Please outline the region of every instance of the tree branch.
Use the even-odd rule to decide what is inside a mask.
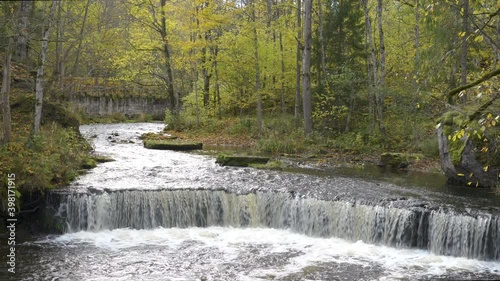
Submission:
[[[496,76],[500,74],[500,69],[497,69],[493,71],[486,74],[480,78],[468,84],[454,88],[445,95],[450,99],[462,91],[470,88],[475,86]]]
[[[471,121],[475,119],[485,110],[495,102],[496,100],[500,98],[500,92],[498,92],[494,94],[494,95],[489,101],[483,104],[473,113],[468,116],[468,120]]]

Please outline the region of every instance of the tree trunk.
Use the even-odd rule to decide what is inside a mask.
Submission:
[[[416,116],[418,110],[417,106],[418,102],[419,87],[418,82],[418,67],[420,59],[420,26],[419,28],[420,20],[420,4],[419,0],[416,0],[415,7],[415,42],[414,40],[415,55],[413,65],[413,86],[414,90],[413,101],[414,116]],[[419,133],[417,119],[418,118],[412,118],[413,122],[413,141],[415,146],[417,145]]]
[[[6,143],[10,142],[11,136],[11,122],[10,99],[11,69],[11,56],[13,41],[11,37],[7,40],[8,42],[6,47],[5,58],[3,68],[3,75],[1,91],[2,105],[2,124],[3,134],[2,143]]]
[[[280,49],[281,57],[281,105],[282,113],[285,114],[286,114],[285,92],[285,69],[284,52],[282,36],[282,34],[280,31],[279,36]]]
[[[294,114],[295,118],[297,127],[300,117],[300,113],[301,91],[301,60],[302,46],[301,48],[302,32],[301,20],[302,14],[301,9],[302,5],[301,0],[297,0],[297,26],[298,30],[297,39],[298,41],[296,54],[297,58],[296,65],[296,83],[295,106]]]
[[[71,74],[73,76],[77,75],[77,71],[79,66],[79,61],[81,50],[83,39],[83,34],[85,30],[86,20],[87,22],[88,11],[90,3],[90,0],[87,0],[87,2],[85,8],[83,21],[80,29],[79,38],[78,37],[79,40],[78,47],[76,51],[76,57]]]
[[[318,4],[319,20],[318,18],[319,24],[319,38],[321,50],[321,71],[322,75],[320,75],[320,84],[322,84],[326,85],[326,66],[325,49],[324,44],[323,27],[322,4],[321,0],[318,0]]]
[[[56,22],[56,47],[55,60],[55,64],[50,84],[49,82],[50,87],[58,88],[62,93],[62,87],[60,87],[62,82],[61,74],[62,72],[61,68],[62,64],[63,56],[62,33],[62,3],[61,1],[58,1],[57,7]],[[57,85],[59,86],[53,87],[53,84]]]
[[[218,119],[220,120],[222,117],[221,104],[220,87],[218,73],[218,64],[217,60],[218,52],[219,51],[218,46],[215,46],[214,51],[213,65],[214,69],[215,79],[215,92],[216,96],[215,96],[217,103],[217,107]]]
[[[383,0],[377,0],[378,30],[379,34],[380,54],[380,62],[379,64],[380,68],[379,79],[376,91],[375,90],[376,99],[378,124],[379,126],[379,131],[384,139],[386,136],[385,127],[384,123],[384,119],[385,83],[386,72],[385,67],[385,48],[383,26],[383,17],[382,19],[383,11]]]
[[[50,14],[48,16],[48,25],[43,34],[41,51],[40,56],[40,62],[36,77],[36,87],[35,85],[36,97],[35,111],[34,122],[34,128],[33,133],[34,135],[38,134],[41,126],[41,122],[43,101],[43,82],[44,66],[46,58],[48,47],[48,42],[53,19],[54,17],[56,5],[57,0],[53,0],[51,6]]]
[[[16,45],[14,51],[14,55],[13,60],[19,62],[26,63],[28,58],[29,44],[28,46],[29,36],[29,17],[30,11],[31,1],[21,1],[20,5],[18,27],[19,31],[19,35],[16,39]]]
[[[375,53],[375,49],[373,37],[371,24],[371,20],[369,14],[368,4],[368,0],[362,0],[363,8],[364,9],[365,25],[366,46],[367,52],[367,68],[369,105],[370,125],[370,135],[374,135],[375,125],[377,120],[376,105],[375,93],[378,82],[377,67],[377,63]]]
[[[209,73],[208,66],[207,57],[208,33],[205,33],[205,42],[204,40],[205,47],[202,48],[202,57],[201,61],[202,67],[202,73],[204,81],[203,94],[203,104],[206,109],[209,105],[210,99],[209,90],[210,92],[210,82],[211,74]]]
[[[312,0],[304,0],[305,9],[304,32],[304,40],[303,63],[303,100],[304,122],[304,132],[306,136],[311,135],[312,131],[312,115],[311,92],[311,74],[310,69],[311,59],[312,37]]]
[[[257,96],[257,111],[258,129],[258,133],[260,137],[263,131],[262,120],[263,119],[262,112],[262,99],[260,91],[261,90],[260,67],[258,47],[258,37],[256,25],[255,3],[253,1],[251,2],[252,14],[253,33],[254,37],[253,39],[254,43],[254,52],[255,64],[256,80],[255,89]]]
[[[468,45],[467,40],[469,36],[469,25],[468,21],[469,11],[469,0],[462,0],[464,1],[463,5],[462,26],[463,38],[462,36],[461,55],[461,85],[463,85],[467,84],[467,63]]]
[[[175,94],[173,76],[173,72],[171,64],[171,58],[169,48],[169,42],[167,37],[166,22],[166,15],[165,8],[167,0],[161,0],[160,5],[161,3],[161,34],[163,45],[163,51],[165,60],[165,64],[167,79],[166,78],[167,95],[170,101],[169,109],[172,114],[177,114],[178,106],[178,101]]]
[[[199,107],[198,92],[198,88],[197,86],[198,80],[197,63],[195,63],[194,68],[194,89],[195,97],[196,115],[197,127],[200,127],[200,120]]]

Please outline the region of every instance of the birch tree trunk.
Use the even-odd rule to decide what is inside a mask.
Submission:
[[[303,100],[304,122],[304,132],[306,136],[311,135],[312,131],[312,115],[311,92],[311,74],[310,69],[311,59],[312,37],[312,0],[305,0],[304,3],[305,9],[304,32],[304,37],[303,66]]]
[[[51,27],[55,12],[57,0],[53,0],[51,4],[50,12],[48,16],[48,24],[46,28],[43,33],[42,44],[40,56],[40,64],[38,68],[36,77],[35,94],[36,101],[35,105],[34,126],[33,134],[35,135],[39,132],[41,125],[42,110],[44,93],[43,92],[43,83],[44,67],[48,48],[48,44],[50,32]]]
[[[6,143],[10,142],[11,136],[11,122],[10,99],[10,95],[11,73],[11,56],[13,40],[10,36],[6,48],[5,58],[3,68],[3,75],[1,91],[2,105],[2,126],[3,132],[2,143]]]

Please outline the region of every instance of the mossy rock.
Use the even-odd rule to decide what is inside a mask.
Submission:
[[[97,167],[97,163],[95,159],[88,157],[90,158],[85,158],[81,164],[81,166],[80,164],[81,169],[87,170],[92,169],[96,167]]]
[[[140,136],[139,139],[144,140],[174,140],[179,138],[176,136],[162,134],[149,132],[150,133],[145,133]]]
[[[462,128],[467,125],[467,116],[463,113],[456,111],[448,111],[441,116],[437,121],[441,124],[445,137],[450,137],[454,135],[456,131]],[[450,156],[453,164],[458,165],[461,161],[461,156],[465,147],[465,141],[459,139],[453,140],[449,140],[448,145]]]
[[[265,164],[249,164],[249,167],[265,170],[282,170],[286,168],[286,165],[282,162],[278,160],[270,160],[272,161],[269,161]]]
[[[235,156],[222,155],[218,155],[216,159],[216,163],[222,166],[230,166],[243,167],[247,167],[251,165],[264,165],[269,162],[270,157],[250,156],[237,155]]]
[[[99,155],[95,155],[90,158],[92,159],[97,163],[103,163],[116,161],[113,159],[105,156]]]
[[[184,142],[169,140],[144,140],[144,147],[150,149],[166,150],[183,151],[202,149],[203,145],[202,143],[188,142]]]
[[[382,153],[381,156],[380,160],[382,165],[385,166],[398,169],[403,169],[408,167],[409,165],[417,162],[424,158],[424,156],[420,154],[398,153],[392,153],[386,152],[388,153]]]

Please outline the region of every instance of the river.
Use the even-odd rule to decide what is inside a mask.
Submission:
[[[215,164],[214,156],[205,152],[182,152],[146,150],[138,138],[142,133],[160,131],[164,125],[154,123],[87,125],[81,127],[82,133],[92,141],[97,153],[112,157],[117,161],[101,164],[69,187],[52,195],[60,201],[56,207],[65,223],[65,234],[34,237],[18,246],[17,272],[14,278],[2,266],[1,280],[129,280],[333,280],[369,280],[500,279],[499,198],[485,191],[473,191],[448,187],[429,174],[430,183],[426,183],[424,174],[416,175],[425,182],[420,186],[412,177],[402,182],[398,176],[367,175],[347,169],[317,171],[306,166],[288,171],[267,171],[248,168],[222,167]]]

